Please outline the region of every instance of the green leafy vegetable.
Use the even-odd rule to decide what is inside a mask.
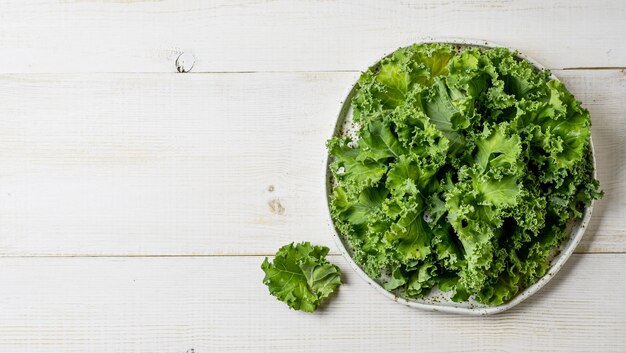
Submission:
[[[288,304],[290,308],[307,312],[314,312],[322,301],[334,292],[341,283],[340,271],[338,267],[328,262],[325,257],[329,250],[326,246],[313,246],[307,242],[296,244],[289,244],[279,248],[272,263],[266,257],[261,267],[265,274],[263,281],[268,287],[271,294]]]
[[[337,136],[328,142],[333,180],[331,211],[336,228],[352,245],[354,258],[369,275],[380,280],[386,289],[412,299],[425,295],[435,286],[451,293],[453,300],[461,301],[472,297],[483,304],[496,305],[506,302],[545,274],[556,249],[567,237],[565,230],[567,223],[582,216],[583,209],[600,196],[598,181],[594,179],[590,147],[590,116],[561,82],[551,79],[549,72],[539,70],[506,49],[455,48],[445,44],[426,44],[401,48],[362,74],[352,103],[353,119],[358,128],[356,140]]]

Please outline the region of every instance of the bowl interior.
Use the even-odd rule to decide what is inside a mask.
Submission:
[[[461,302],[454,302],[450,299],[450,295],[435,288],[428,296],[418,299],[409,299],[401,297],[395,293],[385,290],[380,283],[380,279],[371,279],[352,258],[352,249],[350,244],[336,229],[330,213],[330,198],[333,182],[329,166],[331,161],[328,155],[325,166],[326,189],[325,187],[329,223],[331,227],[336,244],[352,268],[365,280],[385,296],[397,302],[412,307],[434,311],[440,311],[465,314],[482,315],[492,314],[506,310],[516,305],[536,292],[552,278],[560,269],[575,249],[583,235],[589,221],[593,207],[593,203],[585,209],[583,217],[569,223],[565,231],[570,233],[570,237],[560,245],[551,261],[551,266],[547,273],[535,283],[518,294],[508,302],[497,306],[488,306],[472,300]],[[356,82],[349,90],[342,104],[334,129],[333,136],[356,138],[358,127],[352,120],[352,112],[351,101],[357,90]],[[461,39],[449,39],[447,40],[433,40],[423,41],[418,43],[431,43],[435,42],[452,44],[460,48],[469,47],[490,48],[502,46],[484,41]],[[530,62],[539,70],[546,69],[537,62],[517,52],[517,56]],[[592,140],[590,142],[595,176],[595,160]],[[552,79],[557,79],[553,74]]]

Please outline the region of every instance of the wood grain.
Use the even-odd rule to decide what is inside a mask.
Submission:
[[[0,254],[4,256],[43,255],[163,255],[270,254],[287,242],[305,240],[334,247],[326,218],[323,185],[325,142],[330,135],[340,102],[348,87],[357,79],[359,73],[338,73],[175,74],[30,74],[0,75],[0,142]],[[592,113],[599,177],[607,196],[598,204],[579,252],[626,252],[626,146],[622,142],[626,134],[626,76],[622,70],[555,71]]]
[[[148,352],[152,353],[261,352],[569,352],[626,352],[626,281],[626,98],[626,7],[622,1],[462,0],[379,1],[149,0],[0,1],[0,256],[0,352],[21,353]],[[513,310],[493,317],[467,317],[415,311],[387,300],[355,275],[339,255],[329,257],[342,268],[344,283],[336,297],[314,315],[291,311],[267,293],[260,268],[262,257],[288,242],[306,240],[329,246],[336,253],[326,218],[322,179],[325,149],[342,97],[361,71],[385,53],[423,38],[443,36],[485,39],[515,48],[553,69],[592,113],[599,178],[606,195],[597,205],[583,242],[562,271],[539,293]],[[184,52],[196,57],[191,74],[176,74],[175,59]]]
[[[293,311],[270,296],[262,282],[261,257],[128,258],[38,258],[0,259],[0,296],[0,351],[13,353],[30,352],[46,353],[121,352],[183,353],[192,348],[197,352],[313,352],[330,351],[353,352],[402,352],[411,351],[434,352],[622,352],[626,350],[626,341],[617,338],[626,336],[626,308],[623,304],[626,282],[617,279],[626,277],[626,256],[611,254],[573,255],[561,273],[537,295],[508,312],[490,317],[470,317],[418,311],[395,303],[382,296],[353,273],[339,255],[330,259],[341,266],[345,283],[323,310],[312,315]]]
[[[488,40],[518,49],[552,68],[581,67],[626,67],[626,48],[623,44],[623,36],[626,31],[626,10],[620,0],[560,0],[547,3],[543,0],[513,1],[496,0],[478,1],[471,0],[451,1],[432,0],[387,2],[351,0],[347,1],[253,1],[249,0],[177,1],[64,1],[42,0],[34,2],[14,0],[0,2],[0,73],[148,72],[175,72],[175,60],[180,53],[189,52],[197,56],[194,72],[363,70],[381,55],[425,37],[453,36]]]

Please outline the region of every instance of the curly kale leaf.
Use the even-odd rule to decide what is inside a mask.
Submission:
[[[307,312],[314,312],[322,301],[334,292],[341,283],[341,274],[338,267],[328,262],[325,257],[329,250],[326,246],[313,246],[307,242],[297,244],[289,244],[280,248],[271,263],[266,257],[261,267],[265,274],[263,281],[268,287],[271,294],[287,304],[290,308]]]

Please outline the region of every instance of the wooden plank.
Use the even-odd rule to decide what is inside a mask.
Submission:
[[[200,1],[63,1],[43,0],[32,2],[15,0],[1,2],[0,8],[0,73],[67,72],[175,72],[175,58],[182,52],[190,52],[197,57],[194,72],[325,70],[362,70],[383,54],[421,38],[448,36],[483,39],[513,47],[536,58],[550,68],[581,67],[626,67],[626,48],[623,44],[623,35],[626,31],[626,10],[620,0],[564,0],[547,3],[542,0],[512,1],[494,0],[480,1],[468,0],[446,1],[432,0],[389,3],[371,0],[293,2],[289,0],[271,1],[230,0]]]
[[[341,265],[345,283],[337,295],[315,315],[292,311],[269,295],[262,282],[261,257],[129,258],[0,258],[0,299],[0,351],[13,353],[28,352],[80,353],[85,352],[185,352],[192,348],[197,352],[247,351],[252,352],[313,352],[328,351],[357,352],[404,351],[447,352],[521,351],[530,352],[622,352],[626,350],[626,307],[622,305],[626,290],[626,282],[614,279],[625,277],[626,256],[621,254],[589,254],[574,256],[560,274],[537,295],[508,312],[493,317],[470,317],[418,311],[395,303],[382,296],[352,272],[340,256],[333,256],[330,260]]]
[[[260,74],[147,74],[0,75],[0,142],[0,254],[7,256],[36,255],[142,255],[211,254],[270,254],[286,242],[306,240],[330,246],[335,251],[326,217],[323,181],[324,142],[330,136],[340,101],[358,73],[268,73]],[[626,251],[626,173],[626,145],[620,142],[626,137],[626,79],[623,70],[556,71],[592,112],[600,180],[607,195],[598,205],[579,252],[607,252]]]

